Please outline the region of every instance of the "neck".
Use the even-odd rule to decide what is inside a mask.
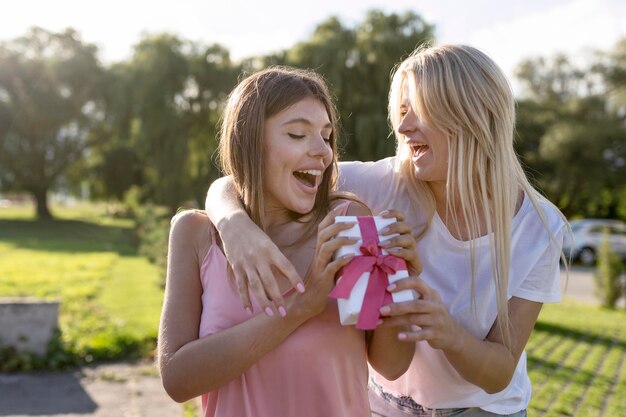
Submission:
[[[445,210],[446,205],[447,201],[446,182],[441,180],[441,182],[437,181],[438,182],[428,182],[428,185],[432,192],[436,203],[437,211],[440,212],[440,207]]]
[[[290,215],[290,212],[284,209],[269,209],[265,211],[265,231],[268,236],[279,248],[291,246],[297,239],[305,233],[309,222],[303,221],[294,221]]]
[[[469,226],[464,219],[462,207],[457,205],[448,208],[448,203],[449,197],[447,191],[445,182],[429,182],[429,186],[435,198],[436,210],[439,216],[452,236],[459,240],[470,240],[486,234],[487,230],[486,219],[482,218],[476,219],[478,230],[472,233]]]
[[[475,219],[477,229],[473,234],[463,216],[463,212],[462,208],[459,204],[447,207],[448,198],[445,183],[433,182],[428,184],[433,193],[435,200],[437,213],[452,235],[459,240],[470,240],[486,234],[488,229],[487,224],[487,219],[481,215],[483,208],[480,201],[477,202],[478,206],[479,218]],[[517,193],[514,214],[518,212],[522,204],[524,194],[520,188]],[[490,201],[488,209],[493,217],[493,207]]]

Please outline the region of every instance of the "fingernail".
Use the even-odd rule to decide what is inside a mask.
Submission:
[[[406,340],[407,338],[407,337],[406,333],[399,333],[398,335],[398,339],[401,340]]]
[[[390,213],[390,210],[385,210],[381,212],[380,213],[381,217],[382,216],[386,215]]]
[[[253,313],[252,309],[250,307],[246,307],[245,309],[247,313],[247,314],[251,316]]]
[[[382,306],[384,307],[381,307],[379,311],[380,311],[381,314],[386,314],[390,313],[391,310],[390,307],[386,306]]]
[[[377,324],[378,325],[382,325],[384,321],[382,319],[378,319]]]
[[[347,259],[352,258],[355,256],[352,254],[348,254],[344,255],[340,258],[343,259]]]
[[[393,284],[391,284],[387,287],[387,291],[393,291],[397,286],[398,285],[391,283]]]
[[[278,311],[281,317],[285,317],[287,313],[286,312],[285,308],[282,306],[281,305],[278,309]]]
[[[265,310],[264,310],[267,315],[271,317],[274,315],[274,312],[272,308],[270,307],[266,307]]]
[[[305,292],[305,288],[303,284],[300,281],[298,284],[297,282],[296,288],[300,293],[304,293]]]

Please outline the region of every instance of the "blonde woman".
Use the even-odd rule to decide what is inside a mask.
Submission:
[[[369,416],[368,389],[368,363],[391,380],[402,374],[410,363],[414,347],[398,340],[398,331],[409,326],[379,328],[368,332],[340,325],[336,301],[328,298],[337,271],[349,261],[349,257],[332,260],[333,253],[342,245],[356,242],[352,239],[336,237],[337,233],[354,225],[347,223],[333,223],[337,214],[366,215],[370,213],[362,204],[340,198],[333,190],[336,168],[336,116],[324,81],[314,73],[287,68],[271,68],[246,77],[231,93],[224,113],[220,145],[222,167],[233,179],[238,195],[250,215],[305,279],[307,292],[290,291],[290,282],[279,278],[276,283],[286,302],[275,312],[253,302],[246,311],[241,306],[236,282],[229,277],[220,237],[204,212],[186,211],[174,217],[170,235],[166,290],[159,334],[159,363],[163,385],[173,399],[181,402],[202,395],[202,416],[274,417],[279,416]],[[400,235],[394,240],[395,254],[405,258],[410,265],[417,265],[410,225],[397,221],[395,229]]]
[[[445,45],[420,48],[398,66],[393,77],[389,97],[389,119],[397,138],[397,155],[377,162],[349,162],[340,164],[340,188],[354,192],[376,212],[390,208],[405,212],[417,238],[417,251],[424,268],[419,280],[399,282],[391,291],[413,288],[423,296],[414,302],[387,305],[381,308],[383,326],[411,325],[411,331],[399,333],[399,339],[416,345],[409,371],[393,382],[373,371],[370,383],[370,403],[375,416],[525,416],[531,393],[524,350],[543,303],[560,301],[559,261],[566,222],[559,210],[534,190],[527,180],[513,149],[515,110],[511,88],[501,69],[484,53],[470,46]],[[252,290],[265,289],[262,297],[278,306],[282,301],[269,285],[260,286],[253,270],[259,270],[258,265],[273,265],[294,282],[299,278],[276,250],[265,244],[262,234],[257,232],[256,255],[245,259],[243,255],[252,253],[251,245],[236,238],[235,232],[250,229],[249,223],[228,197],[229,183],[225,180],[211,188],[207,201],[208,214],[217,219],[224,234],[229,257],[241,281],[249,282]],[[223,200],[226,205],[218,208],[211,200]]]

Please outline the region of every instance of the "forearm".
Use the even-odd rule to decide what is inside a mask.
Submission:
[[[400,341],[397,335],[408,327],[404,326],[379,326],[371,333],[371,337],[368,344],[368,361],[373,368],[380,374],[389,380],[395,380],[406,372],[412,360],[416,344]]]
[[[307,319],[303,315],[294,313],[285,318],[270,317],[260,314],[251,319],[218,333],[188,342],[166,359],[161,367],[162,378],[165,389],[174,400],[182,402],[223,386],[239,376],[282,342],[300,325]]]
[[[456,331],[458,343],[452,348],[443,350],[445,356],[458,373],[467,381],[478,386],[488,393],[496,393],[507,387],[514,373],[518,359],[502,343],[478,339],[465,330],[462,326],[458,325]]]
[[[208,190],[205,202],[205,209],[212,223],[222,232],[221,226],[226,221],[236,216],[247,219],[251,222],[239,198],[233,182],[230,177],[222,177],[213,182]]]
[[[485,340],[479,340],[467,332],[462,326],[457,323],[455,332],[458,336],[458,343],[451,348],[443,350],[446,356],[454,368],[468,381],[480,387],[489,393],[498,392],[504,389],[509,384],[521,355],[532,332],[533,328],[541,310],[542,304],[512,296],[508,303],[510,332],[510,348],[506,347],[496,321]]]

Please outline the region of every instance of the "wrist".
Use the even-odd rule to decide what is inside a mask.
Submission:
[[[296,293],[294,292],[291,296],[287,297],[286,300],[287,317],[291,316],[295,319],[302,323],[320,313],[311,303],[307,302],[307,294]]]
[[[215,225],[216,228],[219,234],[227,239],[232,235],[237,236],[238,232],[237,231],[244,222],[248,218],[245,212],[238,211],[229,215],[223,216]]]
[[[449,354],[454,355],[461,355],[465,351],[466,347],[467,337],[473,337],[459,324],[455,322],[455,330],[453,334],[456,336],[452,338],[449,348],[446,349]]]

